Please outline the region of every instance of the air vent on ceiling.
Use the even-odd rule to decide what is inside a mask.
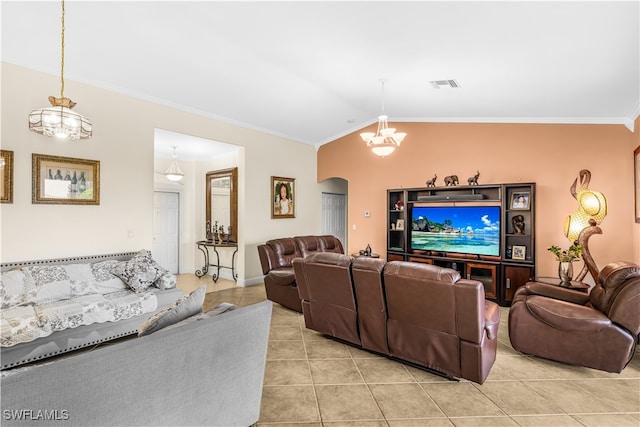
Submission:
[[[460,88],[460,86],[456,80],[451,79],[449,80],[440,80],[432,81],[430,82],[433,87],[437,89],[451,89]]]

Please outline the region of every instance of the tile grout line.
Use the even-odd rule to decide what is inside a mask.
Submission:
[[[314,378],[311,369],[311,365],[307,348],[306,338],[305,340],[303,325],[304,321],[304,315],[300,314],[296,319],[300,332],[303,344],[307,365],[308,370],[315,401],[315,407],[319,422],[323,425],[322,414],[319,405],[319,401]]]

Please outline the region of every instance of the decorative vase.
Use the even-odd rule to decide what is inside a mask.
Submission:
[[[558,274],[561,281],[561,286],[570,286],[570,283],[573,277],[573,262],[559,262],[558,270]]]

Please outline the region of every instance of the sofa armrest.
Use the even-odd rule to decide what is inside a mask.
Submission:
[[[537,295],[563,301],[569,302],[574,304],[585,305],[589,300],[589,295],[583,292],[573,290],[539,282],[528,282],[524,287],[524,291],[528,295]]]
[[[454,287],[456,320],[457,326],[457,334],[461,339],[478,344],[482,342],[484,334],[485,322],[485,297],[483,285],[478,281],[463,279],[455,281]]]
[[[498,305],[495,303],[485,300],[485,323],[484,328],[489,339],[494,339],[497,337],[500,320],[500,311]]]
[[[599,311],[593,308],[555,299],[535,295],[527,298],[526,305],[531,314],[553,328],[565,331],[578,332],[595,332],[610,326],[612,323],[606,315]]]
[[[270,246],[264,244],[262,245],[258,245],[257,248],[261,265],[263,275],[266,275],[269,271],[273,269],[272,260],[275,256]]]

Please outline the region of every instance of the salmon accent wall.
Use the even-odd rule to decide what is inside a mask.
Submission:
[[[640,264],[640,223],[636,223],[633,229],[632,235],[633,237],[634,252],[635,256],[634,259],[636,263]],[[635,151],[635,148],[640,147],[640,116],[638,116],[634,123],[634,139],[633,137],[632,142],[631,150]]]
[[[603,234],[592,236],[589,247],[600,269],[610,261],[625,260],[640,263],[640,225],[634,222],[633,150],[640,144],[639,123],[636,119],[634,133],[622,125],[493,124],[445,123],[394,123],[389,125],[407,133],[407,137],[397,151],[384,159],[369,151],[356,132],[321,146],[318,152],[318,182],[334,176],[348,180],[348,253],[356,252],[370,244],[375,252],[386,255],[386,190],[390,188],[425,187],[425,181],[437,174],[436,186],[442,186],[445,175],[457,174],[462,184],[479,170],[479,184],[537,182],[536,203],[537,275],[557,275],[557,263],[546,249],[554,244],[564,247],[570,244],[563,234],[564,219],[577,208],[577,201],[570,195],[570,187],[581,169],[588,169],[593,174],[589,188],[604,193],[608,202],[608,215],[601,224]],[[376,131],[373,124],[365,130]],[[370,212],[370,216],[365,218],[364,211]]]

